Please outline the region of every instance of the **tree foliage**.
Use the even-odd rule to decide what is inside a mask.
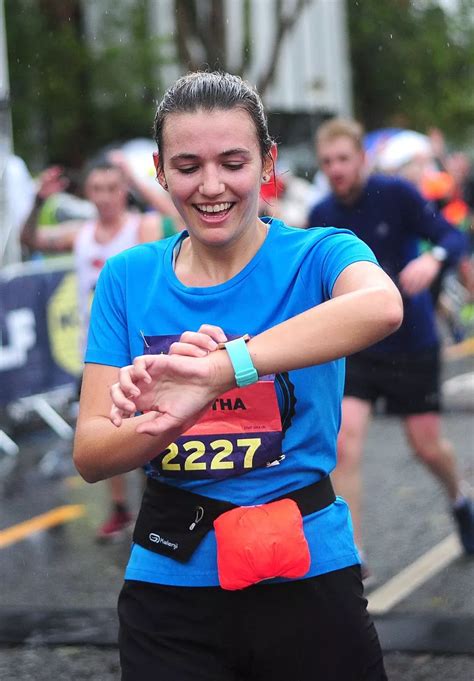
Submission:
[[[239,0],[237,6],[244,27],[240,58],[231,65],[227,62],[226,37],[233,27],[228,24],[223,0],[174,0],[176,29],[173,35],[160,39],[150,32],[149,19],[150,0],[5,0],[15,150],[35,170],[53,161],[76,167],[99,148],[112,142],[149,134],[155,97],[161,88],[160,76],[164,53],[173,54],[183,70],[206,67],[229,68],[243,75],[249,72],[253,58],[251,6],[256,0]],[[423,130],[432,124],[441,127],[450,138],[462,141],[468,134],[474,120],[474,16],[471,0],[459,0],[456,13],[449,15],[433,0],[345,0],[348,8],[352,66],[356,112],[369,129],[396,124]],[[308,0],[295,0],[291,4],[275,0],[275,36],[268,65],[257,77],[259,89],[263,92],[273,79],[283,39],[291,30]],[[84,10],[86,4],[102,15],[99,35],[93,35]],[[165,49],[165,41],[172,41],[173,50]]]
[[[10,81],[15,151],[34,168],[39,168],[52,161],[76,167],[99,148],[114,141],[147,134],[151,127],[151,119],[156,91],[159,85],[160,41],[148,32],[147,2],[143,0],[119,6],[111,0],[101,0],[101,11],[107,15],[98,38],[90,33],[86,39],[84,4],[79,0],[6,0],[5,8],[8,42]]]
[[[239,62],[231,68],[227,62],[226,37],[229,27],[223,0],[175,0],[175,11],[177,30],[177,48],[179,61],[186,69],[195,70],[208,67],[229,70],[244,77],[252,61],[252,47],[250,17],[252,0],[241,0],[239,7],[241,15],[241,24],[244,29]],[[284,39],[291,31],[309,0],[296,0],[290,10],[282,0],[275,0],[275,31],[271,46],[271,53],[267,66],[258,76],[257,88],[262,96],[273,80]]]
[[[431,126],[440,127],[451,139],[461,142],[467,139],[474,120],[474,14],[470,0],[461,0],[455,12],[448,15],[435,0],[389,0],[385,3],[378,0],[348,0],[350,41],[354,97],[356,113],[369,130],[393,124],[425,131]]]

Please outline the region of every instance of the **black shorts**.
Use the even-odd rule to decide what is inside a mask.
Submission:
[[[440,370],[439,349],[435,348],[424,352],[400,355],[387,355],[376,353],[358,353],[346,359],[346,377],[344,395],[359,398],[373,403],[380,398],[384,398],[386,402],[386,413],[405,415],[440,411]]]
[[[382,655],[376,631],[367,612],[359,566],[353,566],[316,577],[298,581],[254,586],[240,591],[226,591],[216,587],[174,587],[126,580],[119,599],[120,636],[119,634],[122,681],[316,681],[386,681]]]

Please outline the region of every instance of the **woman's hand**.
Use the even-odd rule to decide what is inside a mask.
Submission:
[[[128,418],[137,411],[154,412],[155,416],[152,420],[140,423],[136,432],[157,435],[167,431],[180,434],[196,422],[218,396],[233,386],[233,371],[226,352],[212,353],[221,337],[225,341],[225,336],[220,328],[205,325],[197,332],[185,332],[181,337],[180,341],[174,344],[168,355],[146,355],[135,358],[133,365],[122,368],[119,374],[119,381],[111,386],[112,408],[109,416],[114,425],[120,426],[123,418]]]
[[[227,337],[221,328],[215,325],[203,324],[197,332],[186,331],[181,336],[179,341],[174,343],[170,346],[169,355],[176,354],[195,357],[205,357],[211,352],[216,350],[219,343],[227,341]]]

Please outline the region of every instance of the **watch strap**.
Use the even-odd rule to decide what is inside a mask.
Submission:
[[[230,358],[234,371],[236,383],[238,387],[244,387],[252,384],[258,381],[258,373],[253,364],[252,359],[246,345],[247,337],[240,337],[223,344]]]

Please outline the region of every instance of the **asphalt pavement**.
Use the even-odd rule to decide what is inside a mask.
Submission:
[[[129,548],[129,539],[110,545],[98,545],[93,538],[107,511],[106,484],[88,485],[77,476],[70,461],[70,445],[60,443],[56,435],[39,424],[28,432],[16,433],[20,447],[17,466],[0,480],[0,681],[49,681],[53,679],[113,681],[119,678],[115,607]],[[375,578],[367,592],[385,654],[390,681],[474,681],[474,561],[460,552],[447,502],[438,485],[409,453],[399,419],[378,414],[370,430],[364,461],[365,508],[364,523],[367,556]],[[454,408],[444,415],[444,431],[454,444],[463,478],[474,490],[474,410],[457,400]],[[471,357],[451,361],[444,370],[447,379],[474,371]],[[143,478],[139,472],[128,475],[132,507],[137,509]]]

